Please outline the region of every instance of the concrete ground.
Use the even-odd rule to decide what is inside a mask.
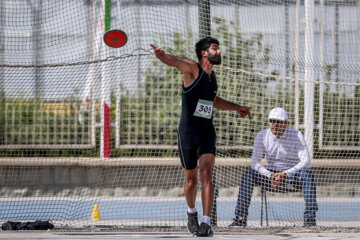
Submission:
[[[360,229],[322,229],[318,228],[310,229],[288,229],[277,228],[273,229],[240,229],[237,231],[224,231],[215,232],[212,239],[221,239],[225,240],[230,239],[255,240],[287,240],[291,239],[302,240],[313,240],[317,239],[326,240],[360,239]],[[0,231],[0,239],[51,239],[68,239],[72,240],[89,239],[132,239],[136,240],[171,239],[192,239],[197,238],[186,232],[163,232],[159,231],[145,232],[130,232],[100,231],[95,230],[86,232],[82,231],[4,231]]]

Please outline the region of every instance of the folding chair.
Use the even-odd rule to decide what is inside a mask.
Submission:
[[[268,206],[266,193],[267,191],[281,193],[295,192],[299,192],[302,191],[302,186],[298,185],[299,184],[295,185],[287,184],[286,185],[282,185],[279,189],[276,190],[271,188],[261,187],[261,214],[260,225],[263,226],[264,210],[264,204],[265,206],[265,214],[266,226],[269,226],[268,221]]]

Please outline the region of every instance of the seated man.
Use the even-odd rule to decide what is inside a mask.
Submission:
[[[233,223],[228,227],[238,227],[247,225],[248,210],[254,186],[260,185],[266,189],[282,190],[285,184],[296,187],[295,183],[302,187],[305,201],[304,226],[316,226],[316,212],[318,209],[316,199],[316,188],[313,175],[310,169],[310,155],[302,134],[300,131],[287,127],[288,121],[288,116],[285,110],[281,108],[273,108],[269,114],[269,128],[259,132],[255,140],[251,162],[251,169],[244,172],[241,178],[241,182],[239,190],[237,203],[235,211],[235,217]],[[261,160],[264,155],[267,162],[267,169],[261,164]]]

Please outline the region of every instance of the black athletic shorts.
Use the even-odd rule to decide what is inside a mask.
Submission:
[[[196,169],[198,160],[203,154],[216,154],[216,134],[213,126],[206,131],[201,134],[182,134],[182,132],[179,128],[178,135],[178,146],[181,163],[183,168],[189,170]]]

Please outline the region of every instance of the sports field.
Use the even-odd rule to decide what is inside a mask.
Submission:
[[[186,214],[183,213],[187,208],[185,201],[181,198],[157,201],[149,199],[145,200],[133,198],[111,198],[100,200],[87,200],[61,199],[47,200],[33,198],[30,200],[14,200],[4,199],[0,200],[0,212],[2,212],[0,220],[4,221],[21,219],[26,220],[40,219],[53,221],[55,224],[64,221],[69,221],[73,226],[90,225],[105,225],[121,227],[123,228],[136,226],[140,224],[138,220],[140,215],[144,226],[156,226],[183,227],[186,223]],[[348,199],[342,198],[341,201],[337,200],[325,199],[318,199],[319,209],[317,216],[317,222],[318,226],[326,227],[329,226],[349,227],[357,225],[360,213],[360,209],[353,206],[359,206],[360,202],[358,199]],[[269,225],[273,227],[286,226],[301,226],[304,204],[302,198],[283,201],[279,198],[277,199],[271,199],[268,204],[269,219]],[[225,227],[230,224],[234,213],[235,201],[228,199],[220,199],[217,202],[218,218],[218,226]],[[261,203],[260,199],[255,199],[251,202],[248,227],[260,227],[260,213]],[[94,203],[98,204],[101,220],[99,221],[89,221]],[[201,202],[197,201],[196,206],[201,214],[202,211]],[[283,219],[285,215],[293,217],[290,219]],[[64,227],[62,224],[57,227]],[[291,214],[288,213],[290,208]]]
[[[129,239],[140,240],[147,239],[151,240],[158,239],[195,239],[191,234],[184,232],[152,232],[148,233],[140,232],[113,232],[105,231],[101,232],[95,230],[90,232],[25,232],[17,233],[1,232],[0,239],[65,239],[69,240],[92,239]],[[282,229],[269,229],[271,230],[253,231],[244,231],[240,230],[237,232],[215,232],[212,239],[226,240],[230,239],[253,240],[287,240],[291,239],[302,240],[314,240],[318,239],[325,240],[336,240],[351,239],[349,240],[359,239],[360,234],[358,231],[350,230],[340,230],[329,232],[322,230],[303,231],[292,232]]]

